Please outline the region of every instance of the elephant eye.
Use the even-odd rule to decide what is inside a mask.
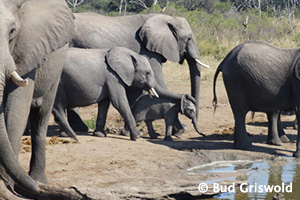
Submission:
[[[191,39],[192,38],[188,37],[186,42],[188,43]]]
[[[11,27],[11,28],[9,32],[9,38],[12,39],[16,34],[16,27],[14,23]]]

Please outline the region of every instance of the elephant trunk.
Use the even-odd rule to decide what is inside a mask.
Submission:
[[[196,105],[196,119],[198,119],[199,111],[200,92],[200,82],[201,74],[200,70],[197,65],[196,61],[188,55],[186,57],[189,67],[190,74],[191,88],[191,95],[195,98],[196,102],[195,107]]]
[[[29,176],[19,163],[11,145],[8,135],[6,126],[5,121],[3,100],[5,83],[7,78],[11,78],[17,85],[21,85],[25,86],[27,84],[27,80],[22,79],[15,71],[16,67],[15,63],[11,55],[9,50],[8,45],[3,45],[2,51],[0,53],[0,71],[1,69],[0,76],[0,162],[5,169],[8,175],[20,186],[24,188],[30,192],[35,193],[39,190],[37,183]]]
[[[4,84],[2,83],[0,87],[0,153],[0,161],[3,166],[11,178],[20,186],[24,188],[33,193],[34,193],[38,192],[39,188],[37,184],[26,172],[18,162],[17,158],[13,150],[10,142],[8,137],[5,122],[4,115],[3,100]]]
[[[201,133],[198,128],[197,123],[197,119],[195,118],[192,119],[192,123],[194,127],[194,128],[199,135],[205,136],[205,134]]]
[[[200,84],[201,72],[197,65],[197,60],[198,62],[200,57],[198,49],[194,38],[191,38],[187,43],[186,49],[185,52],[185,57],[188,63],[189,67],[191,84],[191,94],[196,100],[196,105],[195,103],[196,109],[196,119],[198,119],[199,111],[199,106]]]
[[[196,116],[198,120],[199,110],[199,104],[200,86],[200,82],[201,74],[200,67],[198,68],[197,64],[199,64],[201,66],[208,68],[210,68],[211,67],[207,65],[200,61],[200,57],[197,45],[196,44],[195,40],[193,37],[188,40],[185,52],[185,57],[188,63],[190,72],[191,88],[191,94],[196,100]]]

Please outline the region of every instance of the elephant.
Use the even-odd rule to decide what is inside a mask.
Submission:
[[[0,199],[19,199],[12,190],[19,188],[18,192],[22,195],[36,199],[66,199],[67,196],[72,199],[72,195],[58,194],[56,189],[56,195],[51,194],[50,188],[46,186],[47,180],[45,173],[45,145],[48,123],[52,108],[69,41],[70,41],[75,28],[74,23],[74,17],[64,0],[0,0],[0,44],[1,48],[0,59],[0,131]],[[18,162],[18,155],[23,132],[24,132],[28,119],[30,119],[31,125],[32,153],[30,163],[29,175]]]
[[[269,124],[272,119],[270,128],[273,133],[269,135],[268,140],[276,140],[280,142],[279,134],[280,129],[278,124],[280,111],[286,111],[293,110],[297,117],[299,126],[300,108],[300,53],[300,49],[282,49],[265,42],[259,41],[249,41],[236,46],[225,58],[218,67],[215,73],[213,91],[214,97],[213,101],[215,108],[217,104],[216,89],[216,81],[219,73],[222,72],[225,86],[235,121],[234,140],[234,144],[235,148],[247,150],[252,149],[252,145],[246,131],[245,122],[245,117],[248,111],[259,111],[268,113]],[[299,145],[300,134],[298,129],[298,135],[297,140],[296,151],[292,156],[300,158]]]
[[[182,95],[169,92],[167,89],[162,70],[162,64],[168,60],[182,64],[186,58],[189,66],[191,83],[191,95],[196,99],[197,117],[198,117],[200,82],[200,67],[197,66],[197,62],[200,66],[210,67],[200,61],[200,57],[194,36],[191,28],[186,20],[180,17],[173,17],[162,14],[150,14],[114,17],[110,17],[92,13],[75,13],[75,33],[70,46],[80,48],[89,48],[96,49],[109,48],[117,46],[127,47],[133,51],[147,57],[154,73],[156,82],[157,82],[155,89],[160,97],[180,100]],[[130,104],[134,102],[142,92],[142,90],[134,90],[128,95]],[[74,121],[74,125],[81,124],[80,120],[69,120]],[[83,123],[80,130],[86,130]],[[76,116],[75,112],[69,116]]]
[[[286,143],[290,142],[290,140],[285,133],[281,123],[281,116],[280,118],[281,111],[272,111],[266,113],[268,121],[268,132],[267,143],[273,145],[281,146],[283,144],[281,143]],[[255,112],[252,112],[252,120],[254,117]],[[294,126],[297,122],[297,121],[296,119],[294,122]]]
[[[157,119],[164,119],[166,126],[165,136],[164,140],[171,141],[173,140],[171,136],[173,127],[178,117],[179,113],[183,114],[187,117],[191,119],[196,132],[203,136],[205,135],[200,132],[197,126],[196,114],[195,99],[186,94],[182,96],[181,101],[159,98],[151,98],[150,96],[146,95],[141,96],[134,104],[132,108],[132,112],[135,120],[138,122],[145,121],[150,136],[153,140],[159,136],[155,131],[153,127],[152,122]],[[175,136],[180,137],[180,134]]]
[[[123,47],[116,47],[109,49],[89,49],[69,48],[59,84],[55,101],[52,112],[55,118],[55,120],[68,135],[75,135],[67,120],[65,112],[65,108],[80,107],[87,106],[98,102],[98,114],[96,128],[93,134],[95,136],[106,136],[104,129],[107,114],[110,103],[117,109],[129,126],[130,132],[130,137],[133,141],[139,136],[133,116],[131,112],[129,103],[126,97],[126,90],[138,88],[149,91],[154,95],[157,95],[153,87],[155,87],[155,80],[153,72],[147,59],[143,56]]]

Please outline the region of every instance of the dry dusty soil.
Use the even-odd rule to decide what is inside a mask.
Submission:
[[[146,132],[146,128],[142,125],[138,128],[145,134],[136,141],[130,141],[129,137],[111,133],[105,138],[99,138],[91,136],[92,130],[88,133],[78,133],[79,143],[74,143],[67,139],[52,145],[47,144],[47,166],[46,170],[49,184],[64,187],[75,186],[82,192],[96,199],[189,199],[205,197],[210,193],[202,194],[198,191],[199,183],[209,180],[225,178],[231,174],[222,174],[192,173],[188,169],[215,161],[260,160],[275,162],[281,161],[287,156],[291,156],[295,149],[296,131],[292,129],[294,117],[289,115],[282,116],[283,125],[288,135],[293,142],[278,146],[266,145],[267,126],[265,113],[256,113],[253,121],[250,114],[247,117],[247,130],[253,143],[253,151],[242,151],[233,149],[233,138],[232,134],[234,121],[222,80],[218,80],[217,86],[218,106],[215,114],[213,114],[212,97],[212,80],[203,80],[201,87],[200,115],[198,125],[201,131],[208,136],[204,137],[197,134],[194,130],[190,120],[180,115],[182,122],[188,126],[181,139],[173,137],[175,141],[163,141],[164,133],[164,121],[156,122],[155,128],[161,136],[157,139],[150,139]],[[107,125],[109,132],[118,132],[123,125],[117,110],[110,108]],[[189,83],[168,83],[169,90],[179,93],[187,93],[190,89]],[[30,156],[30,149],[24,145],[19,156],[20,163],[28,170]],[[91,119],[97,113],[97,106],[82,107],[80,111],[84,119]],[[58,128],[51,118],[49,127],[48,140],[54,135],[58,134]]]

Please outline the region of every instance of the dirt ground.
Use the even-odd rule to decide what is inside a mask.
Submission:
[[[215,161],[246,160],[263,160],[272,162],[284,159],[284,157],[292,155],[296,148],[295,143],[287,143],[282,146],[273,146],[265,144],[267,132],[266,114],[262,113],[256,113],[252,121],[250,113],[247,117],[247,130],[253,143],[253,151],[242,151],[233,149],[233,138],[232,133],[234,121],[222,80],[218,80],[217,86],[218,106],[217,111],[213,115],[212,98],[212,80],[202,80],[201,93],[200,113],[198,124],[200,130],[208,136],[202,137],[195,132],[190,120],[183,116],[179,117],[188,127],[181,140],[174,137],[174,141],[163,141],[164,133],[164,121],[157,122],[155,126],[157,131],[161,136],[157,139],[150,139],[144,127],[139,127],[145,134],[136,141],[130,141],[129,137],[110,133],[107,138],[99,138],[91,136],[92,130],[88,133],[78,133],[79,143],[71,143],[68,139],[53,145],[47,145],[47,166],[46,170],[49,184],[64,187],[75,186],[82,192],[96,199],[192,199],[193,195],[198,198],[205,197],[198,190],[199,183],[209,180],[223,178],[218,175],[209,175],[205,173],[191,173],[188,169]],[[117,132],[123,126],[117,111],[110,107],[107,124],[108,128]],[[296,138],[296,131],[292,128],[294,116],[282,115],[283,125],[290,139],[295,142]],[[168,83],[169,90],[178,93],[186,93],[190,91],[189,83]],[[28,170],[30,155],[30,149],[25,147],[19,155],[19,159],[24,168]],[[84,119],[89,119],[96,115],[97,109],[96,105],[83,108],[79,111]],[[49,129],[49,141],[52,135],[58,135],[57,127],[51,118]]]

